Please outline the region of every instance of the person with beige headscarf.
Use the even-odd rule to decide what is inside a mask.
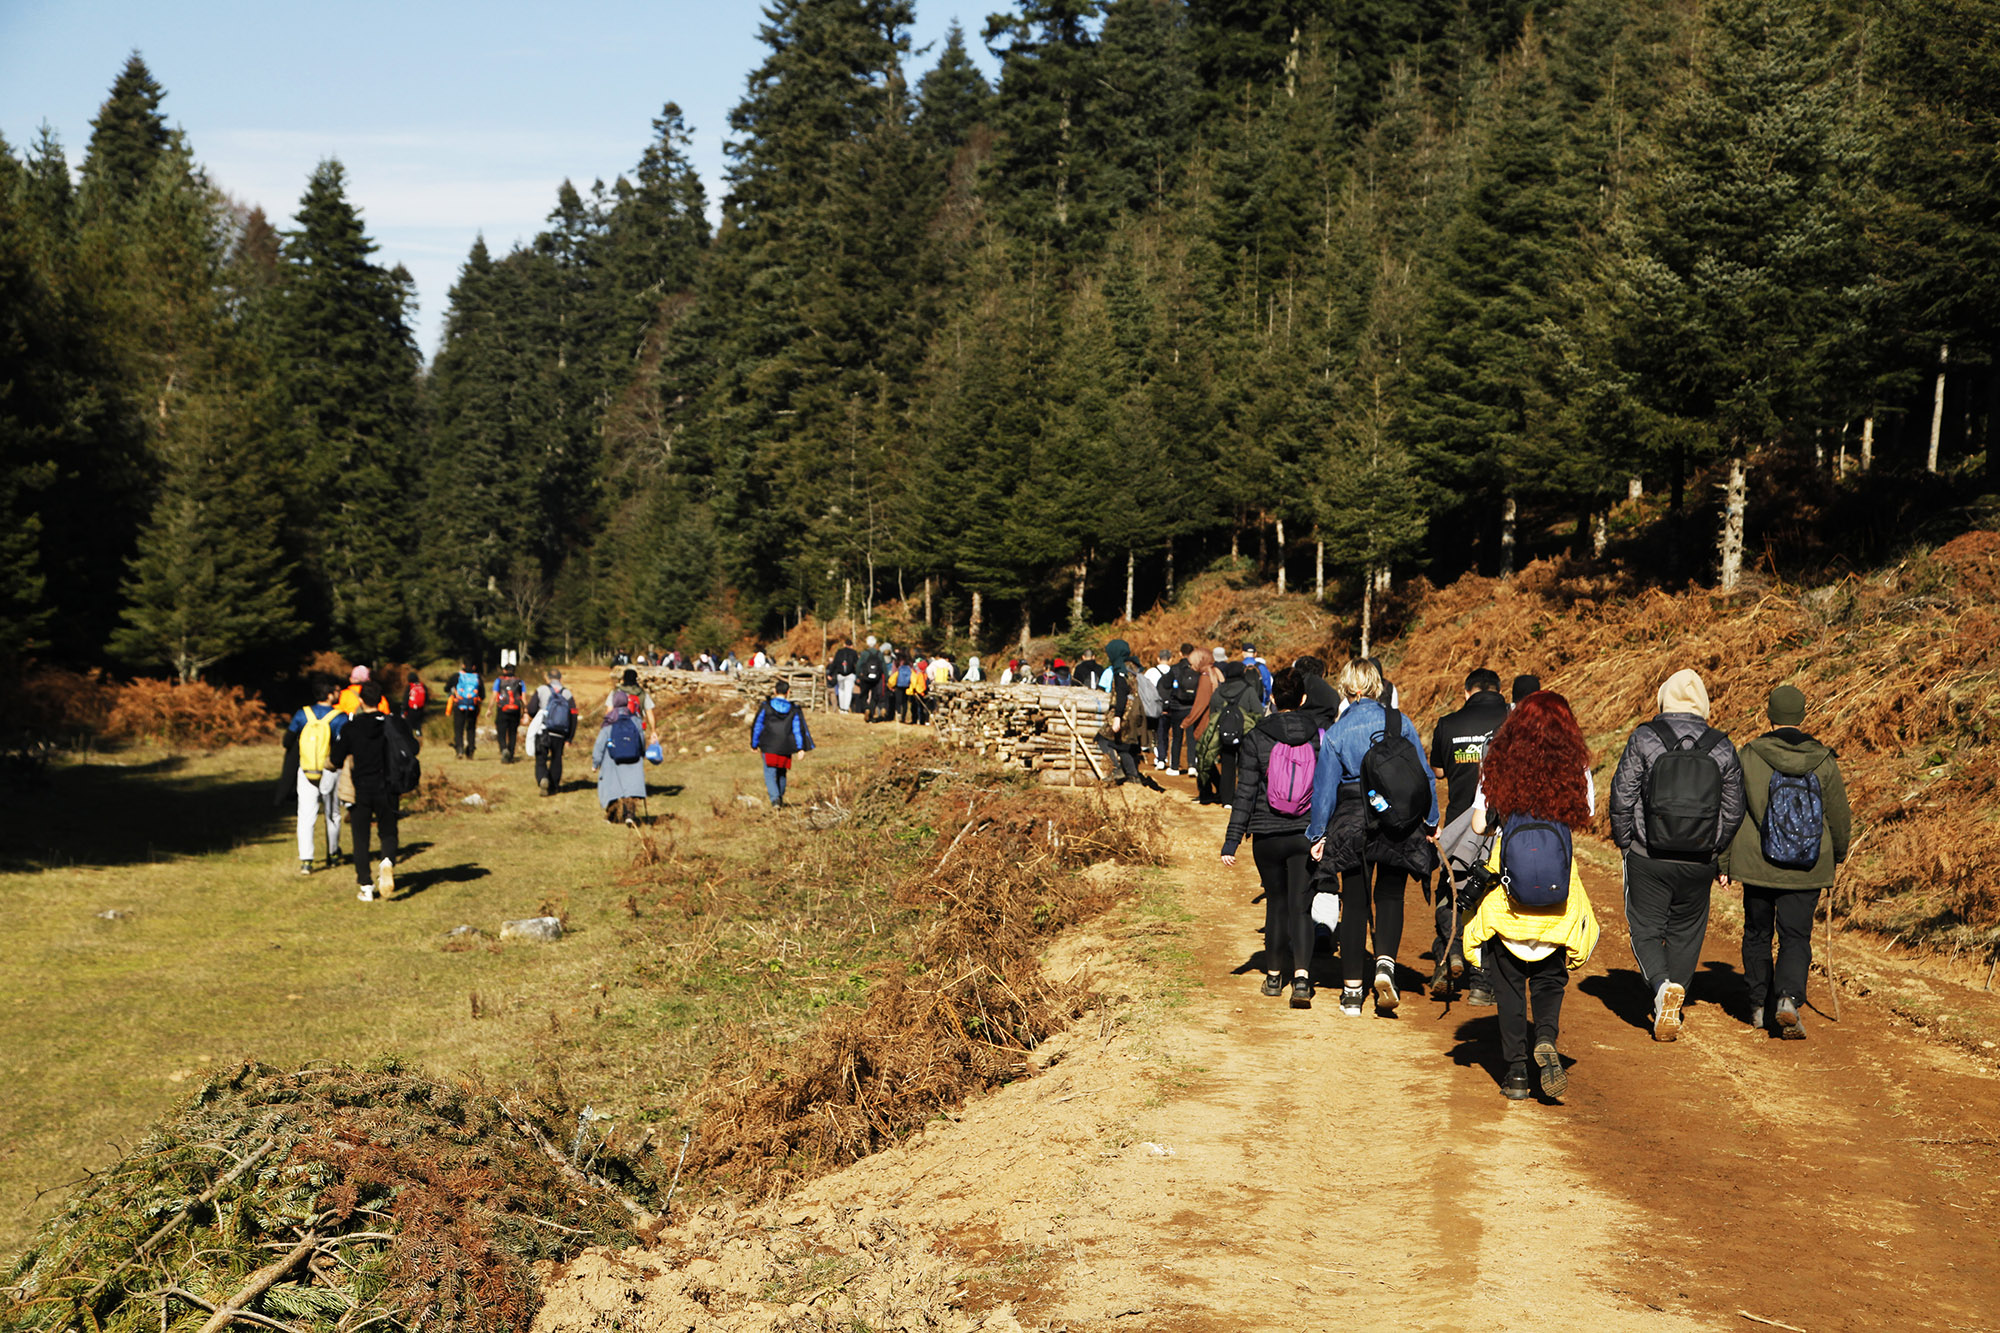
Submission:
[[[1729,738],[1709,725],[1710,701],[1701,677],[1685,668],[1670,675],[1658,692],[1659,715],[1637,728],[1628,741],[1611,782],[1610,817],[1613,840],[1624,853],[1624,898],[1634,955],[1653,998],[1652,1029],[1655,1040],[1676,1041],[1683,1023],[1682,1013],[1703,946],[1720,853],[1729,846],[1746,814],[1741,763]]]

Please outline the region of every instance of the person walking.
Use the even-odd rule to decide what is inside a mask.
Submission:
[[[639,815],[647,795],[644,768],[646,739],[634,700],[621,689],[613,692],[592,746],[592,765],[598,788],[598,796],[607,821],[637,828]]]
[[[750,747],[762,753],[767,794],[773,808],[783,808],[791,768],[796,756],[816,748],[801,710],[789,697],[789,684],[781,678],[774,682],[774,693],[758,711],[751,728]]]
[[[532,706],[534,718],[532,750],[537,788],[544,797],[560,792],[562,785],[564,749],[575,734],[577,705],[574,695],[563,683],[563,673],[557,669],[547,672],[544,684],[537,689]]]
[[[1254,644],[1244,643],[1241,647],[1241,659],[1244,665],[1246,678],[1254,674],[1259,692],[1259,709],[1268,708],[1274,681],[1274,674],[1266,661],[1258,655]]]
[[[1272,712],[1256,723],[1240,744],[1240,768],[1231,797],[1231,812],[1221,848],[1222,865],[1233,866],[1243,836],[1252,838],[1252,853],[1265,898],[1263,995],[1276,997],[1289,991],[1293,1008],[1310,1008],[1313,992],[1310,970],[1317,932],[1311,917],[1311,844],[1306,835],[1311,818],[1313,779],[1318,757],[1319,729],[1304,710],[1304,677],[1293,667],[1273,674]],[[1247,679],[1239,672],[1237,679],[1248,687]]]
[[[421,740],[429,701],[429,692],[419,673],[413,669],[405,692],[404,715],[406,722],[414,736]]]
[[[502,666],[494,684],[493,696],[497,743],[502,755],[503,764],[514,764],[520,727],[525,704],[525,687],[512,666]]]
[[[1685,1021],[1683,1011],[1705,938],[1720,853],[1730,845],[1745,816],[1744,780],[1739,758],[1729,738],[1709,725],[1710,700],[1700,675],[1685,668],[1670,675],[1658,692],[1659,715],[1636,729],[1627,742],[1612,781],[1610,811],[1611,837],[1624,855],[1624,899],[1633,952],[1652,997],[1651,1026],[1656,1041],[1676,1041]]]
[[[1835,753],[1800,728],[1808,706],[1805,694],[1794,686],[1781,683],[1767,697],[1767,715],[1774,729],[1748,742],[1739,752],[1747,814],[1717,864],[1722,887],[1740,883],[1744,896],[1743,967],[1752,1007],[1751,1024],[1789,1040],[1806,1037],[1798,1009],[1805,1004],[1811,960],[1811,930],[1821,891],[1830,888],[1851,847],[1852,813]],[[1778,937],[1775,976],[1772,955],[1773,929]]]
[[[1190,643],[1180,645],[1180,658],[1165,668],[1159,680],[1162,709],[1160,717],[1158,750],[1160,765],[1168,775],[1178,775],[1182,766],[1182,750],[1185,739],[1185,725],[1200,696],[1202,670],[1195,662],[1196,651]],[[1164,666],[1168,655],[1163,652],[1161,656]]]
[[[467,659],[452,680],[448,705],[452,722],[454,751],[459,757],[471,760],[476,742],[479,711],[484,697],[483,683],[474,664]]]
[[[1188,654],[1187,663],[1194,670],[1196,682],[1193,700],[1180,724],[1180,731],[1185,741],[1185,772],[1196,778],[1197,803],[1216,804],[1210,791],[1208,801],[1201,800],[1205,790],[1203,773],[1197,759],[1198,739],[1203,725],[1207,720],[1213,695],[1222,678],[1211,656],[1204,650],[1197,649]]]
[[[1198,791],[1204,779],[1209,785],[1209,795],[1214,803],[1233,805],[1235,789],[1238,782],[1241,747],[1249,732],[1264,717],[1263,691],[1249,664],[1234,660],[1223,665],[1197,737],[1197,750],[1206,758],[1212,749],[1214,760],[1198,773]]]
[[[340,691],[337,705],[343,713],[351,717],[364,706],[361,698],[362,688],[372,677],[367,665],[358,665],[352,668],[347,686]],[[378,711],[389,712],[389,706],[384,699],[378,706]]]
[[[1482,837],[1472,828],[1472,812],[1479,787],[1481,763],[1489,745],[1509,714],[1509,706],[1500,694],[1500,675],[1481,667],[1464,677],[1462,706],[1438,719],[1431,736],[1430,759],[1434,774],[1446,782],[1447,799],[1439,832],[1439,847],[1445,873],[1445,891],[1438,892],[1435,905],[1434,967],[1429,990],[1434,999],[1449,999],[1457,983],[1465,984],[1467,1005],[1477,1007],[1492,1006],[1496,998],[1484,975],[1468,961],[1461,946],[1457,898],[1464,888],[1454,864],[1470,868],[1485,860]]]
[[[318,701],[302,707],[290,721],[287,734],[288,766],[295,770],[296,827],[301,876],[309,875],[314,868],[315,829],[323,820],[325,829],[326,864],[330,868],[338,863],[342,808],[338,797],[339,769],[331,762],[332,743],[349,717],[337,707],[340,688],[336,678],[321,681],[317,690]]]
[[[1301,673],[1304,680],[1305,698],[1303,708],[1313,719],[1322,732],[1337,720],[1344,704],[1337,689],[1326,678],[1327,663],[1316,656],[1308,655],[1297,658],[1293,664]]]
[[[358,899],[367,903],[394,895],[394,863],[399,851],[399,787],[392,769],[392,745],[413,755],[416,744],[404,721],[380,710],[383,702],[381,684],[371,681],[360,686],[360,707],[333,738],[327,762],[334,770],[348,769],[342,796],[348,801],[347,820],[351,830]],[[381,859],[371,867],[371,830],[379,834]]]
[[[834,682],[838,712],[843,714],[851,712],[858,668],[859,655],[853,646],[851,638],[843,637],[839,646],[833,654],[829,663],[829,673]]]
[[[1584,966],[1596,947],[1600,929],[1573,854],[1573,833],[1589,829],[1594,810],[1590,752],[1566,699],[1545,690],[1528,695],[1497,730],[1483,756],[1480,779],[1483,818],[1498,830],[1485,867],[1485,892],[1470,908],[1459,942],[1468,960],[1483,968],[1496,995],[1504,1072],[1501,1092],[1512,1101],[1532,1097],[1531,1057],[1544,1095],[1560,1099],[1569,1081],[1560,1053],[1560,1015],[1570,973]]]
[[[859,684],[864,698],[864,721],[870,723],[887,720],[889,698],[887,684],[890,665],[875,636],[871,635],[866,638],[866,648],[858,657]]]
[[[1382,698],[1388,692],[1378,666],[1367,658],[1353,658],[1340,670],[1338,684],[1347,705],[1339,719],[1323,733],[1316,759],[1312,811],[1307,836],[1322,871],[1339,878],[1342,903],[1339,933],[1343,986],[1340,1003],[1343,1014],[1360,1016],[1368,993],[1368,936],[1371,914],[1374,927],[1373,989],[1377,1015],[1392,1015],[1400,1002],[1395,968],[1403,927],[1405,893],[1409,877],[1428,875],[1435,865],[1431,836],[1439,819],[1435,783],[1414,722]]]
[[[912,667],[907,703],[909,723],[920,725],[926,723],[930,716],[928,699],[931,682],[930,661],[920,658]]]
[[[1141,673],[1132,658],[1129,644],[1124,639],[1113,639],[1107,646],[1107,674],[1111,681],[1111,698],[1093,742],[1112,762],[1113,777],[1108,781],[1119,786],[1135,781],[1151,790],[1165,790],[1155,781],[1141,772],[1139,761],[1142,748],[1152,743],[1152,724],[1145,711]]]
[[[627,696],[627,704],[640,724],[642,731],[649,741],[656,737],[655,708],[653,699],[640,685],[636,668],[627,668],[622,674],[618,683],[604,701],[603,707],[608,711],[616,694],[622,691]]]

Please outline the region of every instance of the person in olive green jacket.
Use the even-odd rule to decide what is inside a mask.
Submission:
[[[1837,864],[1846,858],[1851,842],[1851,812],[1835,753],[1799,728],[1806,712],[1806,696],[1792,685],[1779,685],[1768,695],[1767,714],[1775,728],[1739,749],[1749,815],[1719,859],[1720,882],[1739,881],[1744,893],[1743,965],[1753,1007],[1752,1026],[1765,1027],[1768,1011],[1780,1038],[1801,1039],[1806,1035],[1797,1010],[1805,1000],[1811,957],[1811,930],[1821,890],[1833,885]],[[1778,939],[1773,1007],[1772,937],[1774,925]]]

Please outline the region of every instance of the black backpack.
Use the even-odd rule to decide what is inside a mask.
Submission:
[[[391,716],[384,721],[384,779],[389,793],[400,796],[415,792],[421,781],[421,765],[418,756],[418,744],[412,731],[403,719]]]
[[[768,701],[763,707],[762,727],[759,733],[759,748],[765,753],[778,756],[791,756],[797,752],[797,742],[793,724],[797,714],[797,706],[782,713],[772,709]]]
[[[1253,705],[1245,705],[1239,694],[1233,692],[1228,696],[1220,699],[1217,715],[1218,741],[1223,748],[1230,749],[1238,747],[1247,731],[1262,720],[1263,714]]]
[[[1661,859],[1708,861],[1714,859],[1718,850],[1723,782],[1721,768],[1710,752],[1725,738],[1720,732],[1706,726],[1697,738],[1681,738],[1659,717],[1646,724],[1667,748],[1650,768],[1644,786],[1646,853]]]
[[[1199,677],[1194,667],[1183,660],[1173,666],[1167,675],[1168,701],[1181,708],[1191,708],[1197,700],[1198,694]]]
[[[1428,814],[1435,797],[1434,778],[1427,759],[1402,731],[1402,716],[1394,706],[1384,702],[1384,731],[1364,755],[1361,767],[1361,781],[1369,803],[1371,826],[1402,837],[1413,831]]]

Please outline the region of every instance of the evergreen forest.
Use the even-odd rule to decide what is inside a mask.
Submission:
[[[2000,0],[1062,0],[1022,0],[927,51],[911,49],[911,0],[767,0],[759,63],[732,114],[725,179],[698,178],[681,109],[667,100],[628,175],[556,191],[542,232],[506,254],[474,244],[450,293],[443,342],[427,365],[411,334],[412,280],[381,262],[334,159],[303,181],[290,229],[217,188],[141,54],[116,73],[77,165],[51,133],[0,150],[0,655],[191,678],[263,679],[323,647],[359,660],[423,659],[519,643],[552,656],[615,645],[705,648],[898,600],[940,640],[987,645],[1141,612],[1220,560],[1359,619],[1382,590],[1568,550],[1585,559],[1628,550],[1650,578],[1733,590],[1815,524],[1861,533],[1886,515],[1969,507],[2000,484]],[[977,41],[999,61],[994,84],[967,52]]]

